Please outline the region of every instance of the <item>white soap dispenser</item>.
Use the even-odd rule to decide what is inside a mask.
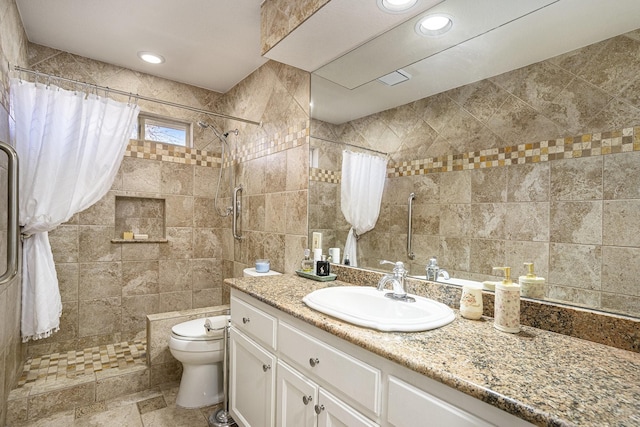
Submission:
[[[521,288],[521,296],[533,298],[544,299],[545,295],[545,279],[541,277],[536,276],[534,272],[534,263],[524,263],[524,265],[528,270],[527,276],[520,276],[518,282]]]
[[[504,270],[505,277],[501,283],[497,283],[495,289],[494,318],[494,327],[501,331],[511,333],[518,333],[520,330],[520,286],[512,282],[511,277],[511,267],[494,267],[493,270]]]

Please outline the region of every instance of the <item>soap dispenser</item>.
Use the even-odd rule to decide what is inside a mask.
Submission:
[[[501,283],[497,283],[495,289],[494,320],[494,327],[501,331],[511,333],[518,333],[520,329],[520,286],[512,282],[511,277],[511,267],[494,267],[493,270],[503,270],[505,276]]]
[[[528,269],[528,273],[524,276],[520,276],[518,281],[521,288],[521,296],[526,297],[534,298],[543,299],[545,295],[545,279],[541,277],[536,276],[534,272],[534,263],[524,263],[524,266]]]
[[[314,271],[314,264],[313,260],[310,259],[310,249],[305,249],[304,252],[304,257],[302,261],[301,262],[301,271],[302,271],[306,273],[313,273]]]

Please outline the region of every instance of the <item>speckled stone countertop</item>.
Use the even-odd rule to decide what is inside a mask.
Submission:
[[[308,308],[302,301],[303,296],[314,290],[329,286],[350,285],[344,282],[317,282],[292,275],[265,277],[251,277],[225,280],[227,284],[269,305],[385,358],[486,402],[534,424],[544,426],[640,426],[640,354],[539,329],[523,326],[518,334],[503,333],[493,328],[492,319],[484,316],[479,322],[463,319],[456,310],[456,320],[451,324],[431,331],[412,333],[381,332],[352,325]]]

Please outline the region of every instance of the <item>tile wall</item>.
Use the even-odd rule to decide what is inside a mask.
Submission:
[[[307,189],[309,74],[270,61],[224,95],[161,79],[32,44],[29,51],[30,68],[55,75],[76,79],[262,122],[262,126],[210,118],[150,103],[141,104],[142,111],[167,115],[191,121],[204,120],[225,131],[238,128],[238,137],[231,133],[228,138],[233,154],[234,185],[243,184],[241,229],[244,239],[236,242],[231,235],[231,217],[222,218],[214,213],[214,199],[221,161],[219,144],[213,135],[194,126],[194,150],[132,140],[112,189],[102,200],[49,233],[59,276],[63,305],[61,331],[48,339],[30,343],[29,354],[39,354],[144,337],[145,317],[149,314],[219,305],[227,301],[228,296],[222,294],[222,278],[240,275],[259,258],[270,258],[272,270],[292,272],[306,245],[307,223]],[[116,231],[116,196],[164,200],[166,243],[123,243],[110,241],[121,236]],[[231,205],[226,179],[221,186],[221,208]]]
[[[28,353],[34,355],[89,347],[96,345],[145,338],[146,314],[218,305],[222,303],[222,235],[226,222],[212,214],[213,196],[220,163],[220,155],[203,149],[214,148],[213,137],[194,125],[194,149],[132,140],[111,190],[102,200],[51,232],[50,238],[59,280],[63,306],[60,331],[49,338],[29,343]],[[206,109],[219,109],[220,94],[154,77],[30,43],[28,67],[43,72]],[[116,230],[116,196],[164,200],[164,232],[167,243],[114,243],[111,239],[123,237]],[[211,120],[200,115],[153,103],[140,101],[141,111],[192,121]],[[141,225],[137,232],[149,232]]]
[[[413,274],[423,274],[429,256],[438,256],[439,264],[457,276],[484,280],[492,277],[491,266],[511,265],[515,276],[524,274],[523,261],[534,261],[538,274],[547,278],[549,298],[612,311],[640,315],[640,290],[637,263],[632,261],[640,255],[639,225],[640,195],[640,103],[640,29],[542,62],[341,125],[313,122],[311,145],[320,147],[318,170],[312,170],[310,190],[310,221],[341,246],[348,229],[339,210],[339,173],[343,143],[390,153],[391,161],[379,220],[376,229],[360,239],[361,263],[377,268],[377,261],[392,256],[411,264]],[[406,258],[407,203],[410,192],[415,192],[413,219],[413,248],[417,255],[413,261]]]
[[[7,398],[11,389],[16,383],[24,362],[24,353],[20,337],[20,296],[21,284],[19,275],[8,283],[0,286],[0,425],[5,425],[7,413]],[[0,140],[9,143],[9,95],[8,64],[27,65],[27,40],[23,30],[18,11],[14,0],[0,0]],[[0,153],[0,219],[0,273],[4,273],[6,265],[7,214],[7,159],[4,153]]]
[[[300,0],[293,2],[289,0],[265,0],[261,6],[261,53],[263,55],[319,9],[331,0]]]
[[[229,232],[225,234],[223,252],[225,260],[224,277],[239,277],[244,268],[253,266],[256,259],[267,258],[271,260],[271,268],[276,271],[291,273],[296,269],[307,243],[308,155],[310,83],[309,73],[271,60],[225,94],[227,114],[243,117],[262,122],[262,126],[246,125],[240,127],[240,136],[237,142],[236,171],[236,184],[243,184],[243,206],[240,226],[244,239],[235,241]]]

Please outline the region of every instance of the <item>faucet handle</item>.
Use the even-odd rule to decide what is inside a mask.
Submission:
[[[393,270],[395,274],[396,273],[403,274],[407,272],[407,271],[404,267],[404,263],[401,261],[394,262],[386,260],[381,260],[379,265],[387,264],[391,264],[395,266]]]
[[[428,263],[427,267],[437,267],[437,260],[435,256],[429,259],[429,265]]]

